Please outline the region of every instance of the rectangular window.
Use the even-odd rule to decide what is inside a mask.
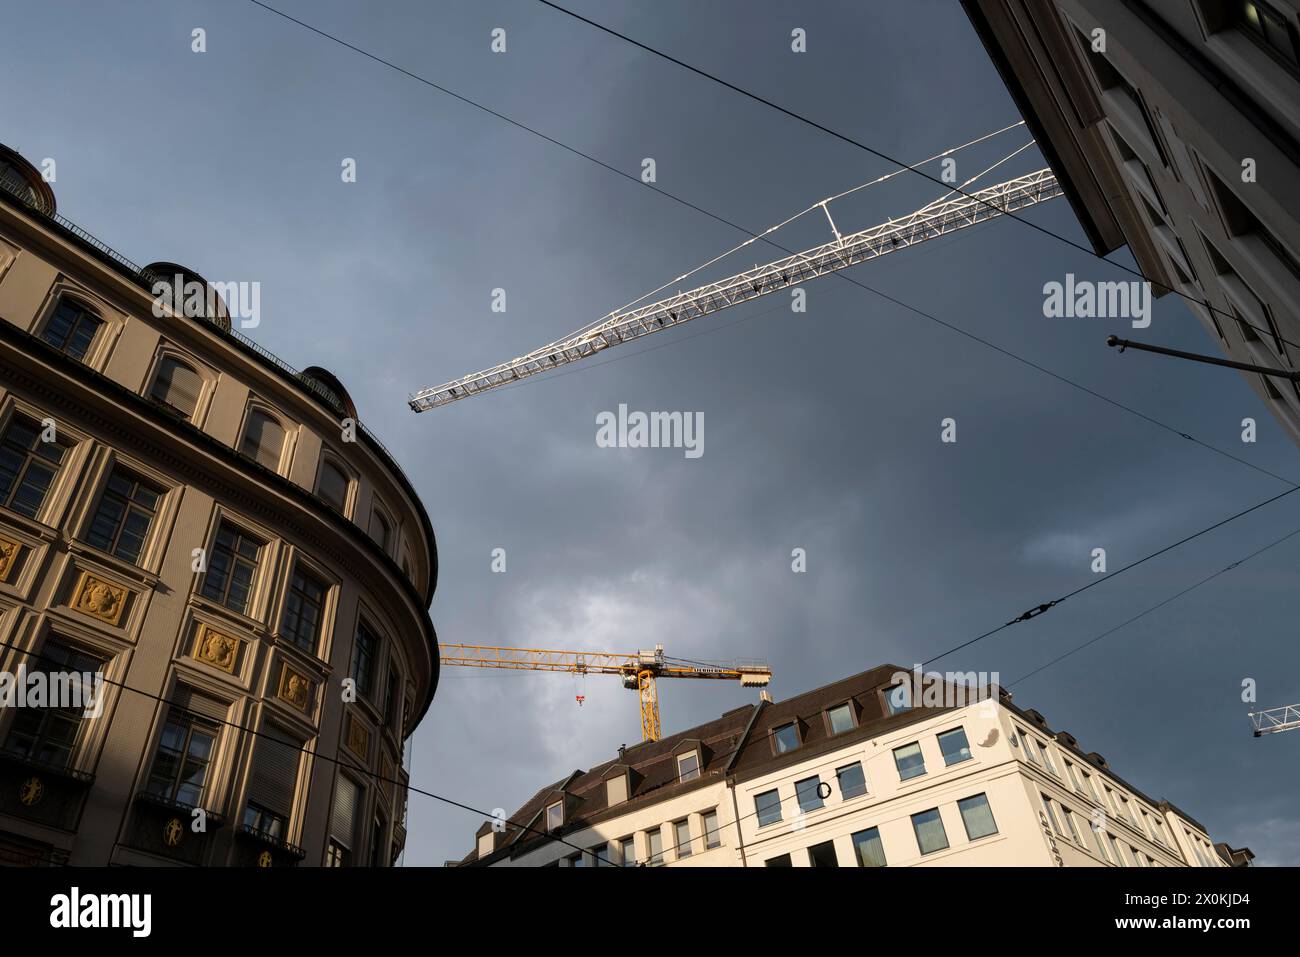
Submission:
[[[759,827],[778,822],[782,819],[781,812],[781,801],[777,790],[773,789],[756,795],[754,800]]]
[[[718,815],[716,809],[707,811],[702,816],[705,844],[707,850],[721,846],[721,835]]]
[[[1100,856],[1108,863],[1117,863],[1112,860],[1110,850],[1107,845],[1107,836],[1105,832],[1099,828],[1090,825]]]
[[[337,779],[331,809],[329,827],[329,845],[327,853],[327,866],[336,867],[350,866],[353,862],[357,844],[358,821],[361,807],[361,788],[350,778],[341,774]]]
[[[116,466],[109,477],[87,536],[90,545],[132,564],[137,562],[150,530],[162,492],[152,485],[139,480]]]
[[[83,360],[102,322],[97,316],[87,310],[68,301],[60,301],[54,313],[42,333],[41,338],[47,343],[59,351],[79,361]]]
[[[610,856],[610,845],[607,843],[594,846],[590,850],[594,867],[605,867],[614,866]]]
[[[695,779],[700,777],[700,765],[698,752],[693,751],[677,757],[678,780],[683,782]]]
[[[773,731],[774,736],[775,748],[777,754],[788,752],[798,747],[800,742],[797,726],[793,723],[788,723],[777,728]]]
[[[351,674],[358,694],[370,700],[377,665],[378,639],[370,630],[364,621],[359,621],[353,650],[351,665]]]
[[[854,763],[837,769],[836,774],[842,799],[848,799],[867,793],[867,785],[861,762]]]
[[[650,854],[649,865],[654,866],[662,865],[664,861],[663,852],[662,832],[660,828],[655,828],[647,833]]]
[[[66,452],[66,446],[58,441],[43,441],[41,426],[22,418],[13,417],[0,440],[0,504],[34,520],[43,504],[57,474]]]
[[[1064,836],[1064,830],[1052,800],[1047,795],[1040,792],[1040,798],[1047,817],[1052,826],[1053,830],[1060,836]]]
[[[924,759],[919,744],[914,742],[895,749],[893,753],[900,780],[904,781],[926,774]]]
[[[372,828],[370,854],[370,867],[384,867],[384,854],[386,849],[385,832],[386,828],[382,819],[377,818],[373,821]]]
[[[285,840],[295,797],[301,745],[273,726],[265,726],[257,736],[247,802],[242,822],[245,827],[277,840]]]
[[[547,807],[545,818],[547,832],[553,832],[559,829],[563,823],[563,806],[562,802],[554,802]]]
[[[809,847],[810,867],[838,867],[838,860],[833,841],[828,841]]]
[[[68,685],[76,684],[81,687],[81,704],[77,707],[45,707],[25,706],[17,709],[5,742],[5,750],[29,760],[57,768],[65,768],[71,765],[85,712],[92,704],[93,685],[86,686],[84,678],[101,672],[104,663],[102,659],[79,651],[52,637],[45,642],[41,658],[29,664],[29,677],[38,672],[46,675],[51,688],[64,680],[53,676],[66,674]]]
[[[224,522],[219,526],[213,545],[207,558],[207,570],[201,590],[203,596],[241,614],[248,613],[251,590],[260,559],[261,543]]]
[[[1043,765],[1054,775],[1058,775],[1051,753],[1047,745],[1040,741],[1036,741],[1041,756]]]
[[[854,725],[854,717],[851,703],[847,702],[829,710],[827,713],[832,734],[839,734],[852,729]]]
[[[858,863],[862,867],[886,867],[886,859],[878,829],[873,827],[853,834],[852,839]]]
[[[797,801],[802,812],[810,812],[822,808],[824,804],[820,791],[822,785],[818,775],[795,782]]]
[[[911,816],[912,823],[920,851],[922,855],[928,854],[948,848],[949,844],[939,811],[935,808]]]
[[[217,727],[188,712],[172,708],[169,712],[154,758],[147,789],[153,795],[191,807],[201,807],[206,778],[218,733]]]
[[[790,854],[784,854],[768,859],[763,863],[767,867],[793,867]]]
[[[1036,765],[1042,765],[1037,753],[1037,742],[1028,733],[1021,730],[1020,737],[1026,758],[1032,763]]]
[[[635,849],[634,837],[629,835],[616,842],[618,856],[615,860],[624,867],[634,867],[637,863]]]
[[[973,757],[963,728],[957,728],[938,735],[938,741],[946,767],[969,760]]]
[[[673,823],[677,859],[684,858],[690,856],[692,852],[689,825],[689,821],[684,819]]]
[[[1240,0],[1229,4],[1237,24],[1271,56],[1296,74],[1300,74],[1300,44],[1294,23],[1294,14],[1289,16],[1265,0]]]
[[[289,587],[281,628],[281,633],[299,648],[314,655],[318,647],[323,618],[326,588],[319,580],[300,567],[296,567]]]
[[[1076,825],[1074,814],[1069,808],[1063,806],[1062,811],[1063,818],[1069,832],[1069,835],[1076,844],[1083,845],[1081,835]]]
[[[957,803],[969,840],[974,840],[987,836],[998,833],[995,821],[985,794],[981,793],[958,801]]]

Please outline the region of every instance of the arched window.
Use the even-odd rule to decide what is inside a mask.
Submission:
[[[384,552],[388,553],[391,536],[391,525],[383,513],[377,507],[372,514],[370,533],[372,538]]]
[[[285,437],[284,429],[276,419],[269,414],[259,409],[254,409],[248,415],[239,451],[271,470],[278,470]]]
[[[343,515],[346,511],[350,480],[344,471],[327,457],[322,462],[317,485],[317,495],[327,504]]]
[[[75,301],[61,299],[40,337],[60,352],[80,361],[84,359],[102,322],[98,316]]]
[[[188,419],[194,415],[202,385],[202,379],[196,370],[181,360],[173,356],[165,356],[159,364],[150,388],[150,398],[167,405]]]

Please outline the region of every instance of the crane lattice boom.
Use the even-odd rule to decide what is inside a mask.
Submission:
[[[595,354],[608,348],[890,253],[1062,195],[1062,189],[1051,169],[1044,169],[976,192],[940,199],[904,217],[848,235],[836,234],[835,240],[714,283],[704,285],[657,302],[616,312],[592,327],[498,366],[411,395],[408,402],[414,411],[421,412],[487,391]]]
[[[653,650],[627,654],[575,651],[563,651],[455,644],[439,644],[441,665],[500,669],[576,673],[621,675],[625,687],[638,691],[641,701],[643,740],[658,741],[661,731],[656,682],[657,678],[677,678],[737,680],[744,686],[765,686],[771,681],[771,669],[763,662],[700,663],[666,658],[661,644]]]
[[[1285,731],[1300,729],[1300,703],[1287,706],[1255,712],[1248,714],[1254,728],[1254,736],[1258,737],[1263,735]]]

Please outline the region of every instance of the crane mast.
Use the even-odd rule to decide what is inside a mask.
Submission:
[[[836,238],[828,243],[647,305],[616,311],[593,326],[510,361],[410,395],[408,403],[415,412],[422,412],[533,376],[594,355],[603,350],[866,261],[897,251],[1060,196],[1064,192],[1051,169],[1045,169],[971,193],[942,198],[908,215],[852,234],[841,234],[831,219]]]
[[[606,674],[620,676],[625,688],[637,691],[640,699],[643,741],[656,741],[662,736],[656,681],[660,678],[682,678],[716,680],[737,680],[744,686],[766,687],[771,681],[771,669],[763,662],[705,663],[666,658],[662,645],[632,654],[546,650],[460,644],[439,644],[440,661],[443,666],[458,666],[491,669],[523,670],[580,674]]]

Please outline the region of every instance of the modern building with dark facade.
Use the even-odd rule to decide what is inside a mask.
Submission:
[[[965,10],[1064,190],[1096,253],[1105,254],[1127,244],[1156,295],[1179,293],[1227,359],[1273,370],[1300,370],[1300,4],[1295,0],[963,0]],[[1300,444],[1300,383],[1251,371],[1241,373],[1290,436]],[[1162,344],[1154,328],[1141,338]]]
[[[20,155],[0,148],[0,672],[99,674],[103,689],[94,707],[0,707],[0,860],[19,864],[391,865],[405,846],[407,782],[403,746],[431,704],[440,672],[429,609],[439,569],[432,525],[411,484],[388,452],[361,424],[343,384],[322,368],[296,372],[238,332],[240,320],[195,272],[168,262],[140,268],[58,215],[51,187]],[[198,290],[196,310],[160,293]]]

